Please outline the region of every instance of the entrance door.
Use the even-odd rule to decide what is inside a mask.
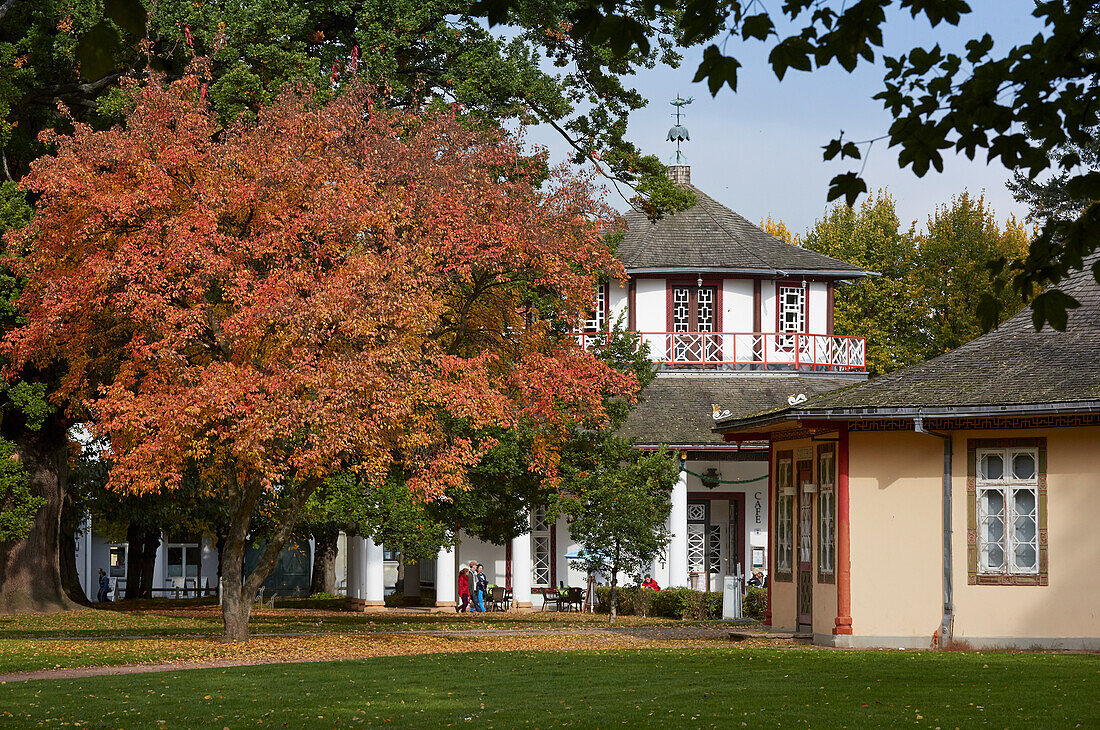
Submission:
[[[799,631],[812,631],[812,609],[813,589],[812,558],[813,494],[806,491],[801,486],[812,482],[812,462],[798,462],[798,483],[800,487],[798,497],[798,555],[797,598],[798,624]]]

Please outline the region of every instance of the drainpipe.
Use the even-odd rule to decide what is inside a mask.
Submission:
[[[949,435],[926,430],[923,425],[923,417],[919,415],[914,418],[914,430],[918,433],[937,437],[943,440],[944,461],[942,483],[943,562],[943,612],[940,630],[940,647],[945,646],[952,638],[954,613],[952,571],[952,439]]]

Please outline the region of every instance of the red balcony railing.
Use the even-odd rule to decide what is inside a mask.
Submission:
[[[761,366],[765,369],[778,369],[850,371],[866,371],[866,338],[843,336],[797,333],[661,332],[633,333],[639,345],[647,343],[652,362],[673,367],[717,367]],[[606,343],[610,337],[609,333],[577,333],[578,342],[586,349]]]

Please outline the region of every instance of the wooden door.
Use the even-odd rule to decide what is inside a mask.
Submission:
[[[798,479],[799,491],[797,497],[798,502],[797,555],[797,595],[798,627],[800,631],[812,631],[813,575],[812,557],[813,547],[813,494],[804,490],[801,486],[812,482],[812,462],[798,462]]]

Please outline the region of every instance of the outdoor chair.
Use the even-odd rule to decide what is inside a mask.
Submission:
[[[489,599],[490,605],[489,610],[496,612],[501,612],[507,610],[505,603],[506,593],[505,588],[501,586],[493,586],[490,590]]]
[[[579,587],[572,587],[567,589],[566,597],[564,599],[567,610],[580,611],[584,601],[584,589]]]
[[[560,610],[560,596],[557,590],[551,588],[546,590],[543,594],[543,601],[541,611],[546,611],[551,605],[556,610]]]

